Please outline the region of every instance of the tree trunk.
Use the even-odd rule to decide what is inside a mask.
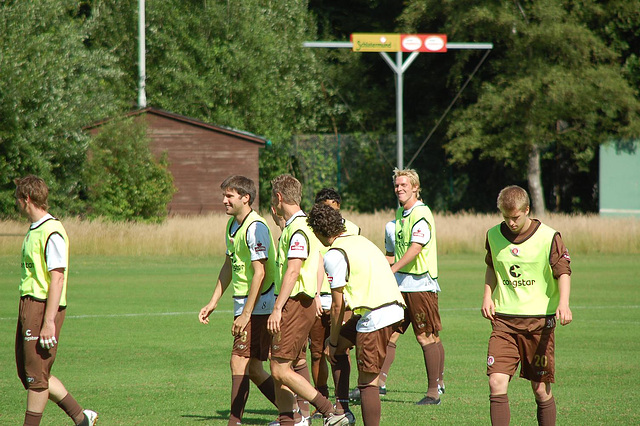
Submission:
[[[527,173],[532,209],[538,217],[544,216],[546,212],[542,186],[540,156],[539,146],[534,145],[529,155]]]

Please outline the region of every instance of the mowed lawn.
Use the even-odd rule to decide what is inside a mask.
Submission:
[[[100,425],[126,425],[227,424],[230,386],[229,359],[231,345],[232,299],[226,294],[208,327],[197,322],[197,312],[209,300],[222,258],[94,257],[73,257],[69,289],[69,306],[54,371],[82,405],[100,412]],[[560,425],[603,425],[640,424],[640,260],[637,255],[574,255],[571,305],[575,322],[557,330],[557,382],[554,388]],[[483,255],[448,255],[440,258],[442,337],[446,352],[445,393],[440,406],[420,407],[413,405],[426,391],[426,375],[421,350],[410,332],[400,339],[396,358],[387,383],[389,391],[382,404],[382,425],[420,424],[474,425],[489,424],[487,380],[485,374],[486,347],[491,325],[479,314],[484,278]],[[13,352],[18,301],[19,259],[17,255],[0,257],[0,425],[18,425],[23,419],[26,395],[16,375]],[[509,393],[513,425],[535,425],[535,403],[527,380],[513,379]],[[243,424],[266,424],[275,418],[277,411],[252,387]],[[53,404],[48,404],[42,425],[68,425],[70,420]],[[360,406],[351,407],[360,419]]]

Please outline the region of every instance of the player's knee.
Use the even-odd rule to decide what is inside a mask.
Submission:
[[[541,401],[545,401],[551,398],[552,394],[551,393],[551,384],[542,382],[531,382],[531,386],[535,396],[536,400]]]
[[[509,376],[502,374],[491,374],[489,377],[489,383],[490,391],[491,395],[498,395],[507,393],[508,386],[509,380]]]

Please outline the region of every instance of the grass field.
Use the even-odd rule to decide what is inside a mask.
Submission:
[[[226,295],[208,327],[197,323],[197,312],[210,298],[213,282],[223,258],[216,256],[157,256],[103,257],[83,255],[73,257],[69,289],[69,307],[60,342],[60,350],[54,371],[82,405],[100,412],[100,425],[128,425],[227,424],[230,377],[228,364],[231,344],[231,297]],[[574,323],[557,331],[557,382],[554,387],[558,408],[558,425],[607,425],[640,424],[640,375],[638,357],[640,350],[640,262],[637,254],[573,254],[572,306]],[[424,395],[426,378],[421,352],[412,334],[401,337],[388,382],[389,392],[382,404],[382,425],[437,423],[451,425],[488,424],[488,388],[485,373],[486,346],[491,326],[479,314],[484,272],[482,254],[458,254],[440,256],[441,312],[444,328],[442,336],[446,352],[446,393],[439,407],[418,407],[412,404]],[[0,255],[0,425],[22,424],[26,396],[15,373],[13,350],[18,299],[17,289],[20,273],[18,255]],[[515,378],[510,387],[512,425],[535,425],[535,404],[527,381]],[[243,423],[251,425],[266,424],[276,416],[276,410],[252,387]],[[68,419],[54,404],[48,404],[42,425],[68,425]],[[358,406],[352,409],[360,417]]]

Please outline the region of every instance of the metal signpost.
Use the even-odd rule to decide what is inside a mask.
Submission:
[[[397,166],[400,170],[404,167],[403,148],[403,74],[417,57],[420,52],[435,53],[444,53],[448,50],[463,49],[488,50],[493,49],[493,43],[456,43],[448,42],[446,35],[440,34],[389,34],[367,33],[353,33],[350,42],[305,42],[303,47],[322,48],[350,48],[355,52],[378,52],[396,75],[397,160]],[[395,62],[386,52],[396,52]],[[406,60],[403,59],[403,52],[411,53]]]

